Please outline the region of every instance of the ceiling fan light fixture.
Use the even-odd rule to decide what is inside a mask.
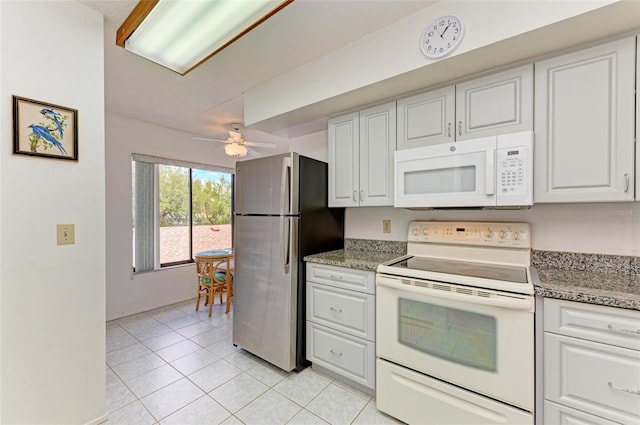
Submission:
[[[116,37],[116,44],[131,52],[139,55],[183,75],[225,48],[294,0],[207,0],[189,1],[167,0],[141,0],[118,30]]]
[[[224,149],[226,154],[230,156],[239,158],[240,157],[244,157],[248,154],[248,149],[244,146],[238,143],[230,143],[225,145]]]

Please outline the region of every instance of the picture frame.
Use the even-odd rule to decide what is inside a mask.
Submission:
[[[13,153],[18,154],[76,161],[78,160],[78,110],[45,102],[13,95],[13,128],[14,134]]]

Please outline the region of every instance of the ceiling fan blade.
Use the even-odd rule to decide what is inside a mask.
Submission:
[[[232,143],[232,142],[228,140],[216,139],[209,138],[193,137],[192,140],[193,140],[212,141],[226,143]]]
[[[260,147],[267,148],[276,148],[277,146],[276,144],[268,142],[253,142],[245,141],[244,144],[248,146]]]
[[[263,155],[259,152],[251,148],[247,148],[249,155],[254,156],[261,156]]]

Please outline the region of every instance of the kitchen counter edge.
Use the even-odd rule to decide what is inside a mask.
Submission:
[[[309,255],[303,258],[304,261],[314,263],[348,268],[375,272],[378,265],[400,256],[396,253],[341,249]]]

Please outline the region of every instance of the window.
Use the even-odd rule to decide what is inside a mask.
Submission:
[[[139,155],[133,155],[133,249],[134,256],[133,261],[134,271],[139,272],[147,271],[169,266],[193,262],[193,257],[197,252],[214,249],[228,248],[232,246],[232,200],[233,176],[230,170],[202,165]]]

